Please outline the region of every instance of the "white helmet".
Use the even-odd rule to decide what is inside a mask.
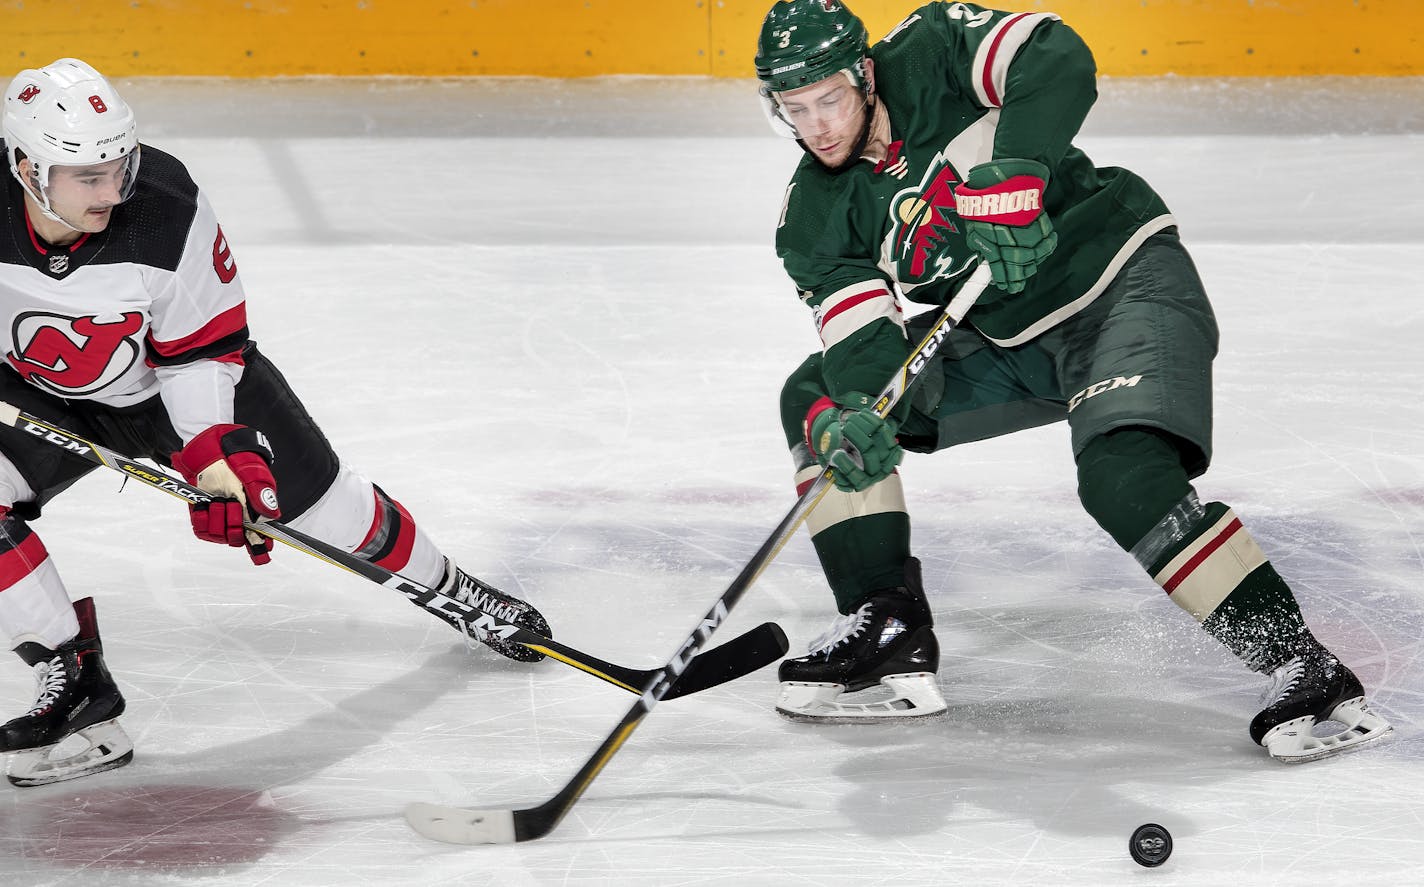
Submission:
[[[14,77],[6,91],[3,118],[3,134],[10,171],[26,190],[40,203],[46,216],[74,228],[50,209],[49,197],[50,170],[54,166],[102,164],[119,158],[125,159],[121,200],[130,197],[137,175],[139,152],[134,113],[103,76],[86,62],[66,57],[39,69],[26,69]],[[19,171],[20,152],[34,164],[35,176],[27,181]]]

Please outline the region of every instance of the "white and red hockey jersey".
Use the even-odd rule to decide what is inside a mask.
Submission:
[[[211,206],[179,160],[144,144],[134,195],[114,209],[108,228],[60,248],[38,239],[27,215],[21,186],[8,175],[0,195],[0,344],[5,362],[29,383],[58,396],[125,408],[160,394],[174,426],[185,442],[212,424],[233,422],[232,392],[242,369],[241,351],[248,338],[244,291],[231,253]]]

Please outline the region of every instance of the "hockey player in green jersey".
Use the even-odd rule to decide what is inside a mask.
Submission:
[[[1174,600],[1248,667],[1273,679],[1266,705],[1250,724],[1251,737],[1282,761],[1310,760],[1386,735],[1390,726],[1368,708],[1359,679],[1310,632],[1289,587],[1227,504],[1200,501],[1190,481],[1206,471],[1211,457],[1211,370],[1219,333],[1205,291],[1164,202],[1144,180],[1125,169],[1096,167],[1071,143],[1096,97],[1094,58],[1076,33],[1050,13],[1007,13],[968,3],[932,2],[918,8],[873,47],[861,21],[837,0],[784,0],[773,5],[761,28],[755,61],[765,110],[774,129],[798,140],[805,153],[786,192],[775,248],[815,321],[823,346],[793,373],[782,392],[782,420],[802,489],[829,467],[836,486],[806,521],[841,615],[806,656],[782,662],[779,712],[804,720],[895,720],[940,714],[946,707],[935,680],[939,656],[897,467],[904,449],[925,453],[1063,419],[1069,423],[1081,502],[1094,519]],[[901,300],[944,306],[982,262],[994,280],[935,358],[940,366],[883,420],[869,406],[929,325],[902,317]],[[1328,719],[1346,725],[1340,733],[1316,738],[1311,727]]]

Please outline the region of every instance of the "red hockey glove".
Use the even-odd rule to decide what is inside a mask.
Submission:
[[[1027,281],[1057,246],[1057,234],[1048,216],[1043,210],[1043,199],[1049,172],[1046,166],[1035,161],[1022,159],[1001,159],[973,167],[962,184],[955,188],[957,211],[964,223],[967,242],[990,266],[994,284],[1008,293],[1022,292]]]
[[[275,480],[269,467],[273,457],[264,434],[244,425],[224,424],[210,427],[195,437],[180,451],[172,455],[173,464],[188,482],[214,497],[212,502],[189,506],[194,533],[199,539],[237,547],[246,547],[254,565],[270,562],[271,539],[243,529],[244,520],[260,517],[275,519],[280,517]]]

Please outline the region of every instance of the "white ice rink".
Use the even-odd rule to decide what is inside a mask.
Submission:
[[[1079,508],[1065,426],[907,459],[902,470],[945,657],[939,674],[950,717],[915,726],[815,728],[774,715],[775,669],[656,709],[551,837],[521,846],[460,848],[425,841],[400,814],[409,801],[503,807],[540,803],[566,782],[627,709],[632,697],[553,661],[530,667],[466,651],[452,630],[387,591],[287,549],[258,570],[239,553],[193,541],[180,505],[99,471],[52,504],[37,526],[75,596],[96,597],[109,662],[130,702],[124,721],[138,748],[131,767],[68,784],[0,791],[0,885],[633,885],[1211,885],[1424,883],[1424,285],[1424,80],[1192,81],[1109,81],[1079,142],[1097,162],[1141,171],[1172,205],[1214,300],[1223,331],[1216,386],[1216,463],[1197,488],[1234,506],[1292,584],[1315,631],[1357,671],[1397,734],[1372,750],[1298,768],[1271,762],[1246,734],[1264,681],[1240,667],[1160,592]],[[769,245],[785,181],[800,152],[765,130],[750,82],[632,81],[127,82],[147,142],[180,155],[214,201],[248,287],[250,326],[346,458],[400,499],[467,569],[540,605],[563,642],[634,667],[660,666],[791,504],[790,472],[776,413],[782,379],[818,341]],[[832,606],[804,535],[769,570],[716,639],[777,619],[799,650],[828,624]],[[1152,820],[1172,830],[1176,853],[1161,869],[1140,869],[1125,852],[1130,831]],[[34,698],[30,673],[10,656],[0,668],[0,708],[16,715]]]

